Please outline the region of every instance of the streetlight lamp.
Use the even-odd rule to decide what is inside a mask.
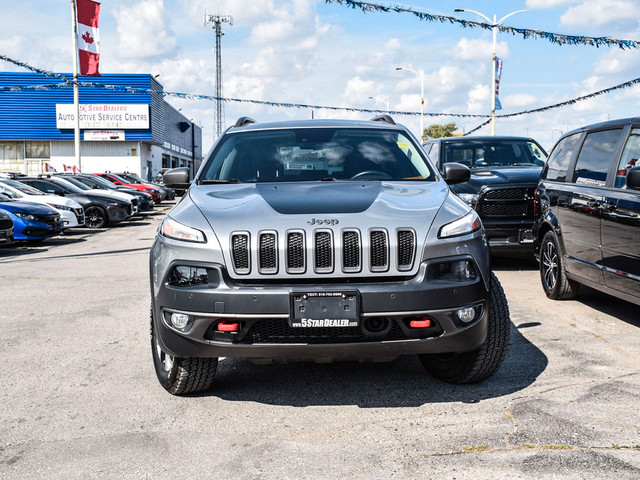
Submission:
[[[389,103],[388,99],[380,98],[378,98],[371,96],[367,98],[374,100],[376,102],[384,103],[386,105],[386,109],[387,115],[389,112]]]
[[[506,18],[519,13],[527,12],[527,10],[520,10],[512,12],[504,16],[498,21],[496,21],[496,15],[493,16],[493,21],[485,15],[474,10],[468,9],[455,9],[454,12],[466,12],[473,13],[483,18],[491,25],[493,34],[492,70],[491,97],[491,136],[495,135],[495,92],[496,70],[496,45],[498,28]]]
[[[406,70],[412,72],[421,78],[421,104],[420,127],[420,139],[422,142],[424,135],[424,72],[422,68],[418,71],[407,67],[396,67],[396,70]]]

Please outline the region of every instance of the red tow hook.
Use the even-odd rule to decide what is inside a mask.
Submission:
[[[411,320],[409,324],[410,328],[426,328],[431,327],[431,320],[427,318],[424,318],[420,320]]]
[[[239,324],[237,323],[233,323],[220,322],[217,326],[217,330],[223,332],[237,332],[239,329]]]

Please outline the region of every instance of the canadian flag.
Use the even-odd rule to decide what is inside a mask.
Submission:
[[[79,173],[79,169],[75,165],[71,166],[64,164],[63,163],[64,171],[65,172],[69,171],[71,172],[74,174],[75,174]]]
[[[80,67],[80,74],[84,75],[101,76],[98,70],[99,64],[99,25],[98,21],[100,9],[100,3],[89,0],[76,0],[77,4],[77,20],[78,24],[77,33],[78,52]]]
[[[45,163],[45,172],[57,172],[57,171],[53,166],[48,163]]]

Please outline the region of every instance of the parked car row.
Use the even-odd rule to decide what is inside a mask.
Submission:
[[[58,234],[69,228],[84,227],[96,229],[111,226],[153,209],[155,204],[165,199],[173,199],[176,193],[167,187],[139,182],[135,188],[122,183],[117,185],[111,174],[47,174],[32,177],[15,173],[1,173],[0,178],[0,245],[4,245],[17,241],[40,241]]]
[[[430,140],[422,145],[442,172],[444,164],[459,163],[471,168],[470,182],[450,186],[461,199],[476,209],[484,225],[493,255],[517,253],[534,254],[539,261],[542,286],[547,296],[553,299],[575,299],[580,283],[640,305],[640,155],[640,119],[633,118],[610,121],[583,127],[566,134],[557,141],[548,158],[543,148],[530,137],[454,137]]]

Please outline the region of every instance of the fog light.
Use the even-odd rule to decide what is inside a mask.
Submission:
[[[171,313],[170,320],[173,327],[180,330],[184,330],[190,323],[190,319],[189,315],[177,313]]]
[[[457,311],[457,315],[460,320],[465,323],[471,322],[475,317],[475,310],[472,306],[467,308],[461,309]]]
[[[428,277],[430,281],[439,282],[464,282],[476,280],[477,275],[473,264],[467,260],[458,260],[454,261],[451,261],[429,265],[429,270]]]
[[[202,268],[187,266],[177,266],[173,268],[168,280],[170,285],[175,286],[185,286],[203,284],[208,283],[208,273],[206,269]]]

